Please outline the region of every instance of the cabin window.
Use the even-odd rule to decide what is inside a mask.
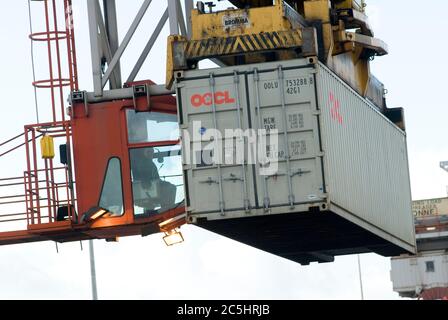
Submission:
[[[140,112],[138,113],[133,110],[127,110],[128,137],[129,143],[133,144],[138,143],[156,142],[163,141],[177,141],[179,138],[179,131],[177,115],[155,112]]]
[[[426,272],[435,272],[435,266],[434,261],[426,261]]]
[[[99,204],[100,207],[109,211],[112,216],[121,216],[124,212],[122,183],[121,164],[118,158],[114,157],[109,160],[101,193]]]
[[[182,205],[184,201],[184,189],[182,173],[182,163],[180,145],[172,145],[174,146],[152,147],[138,148],[130,149],[130,158],[134,206],[134,214],[137,216],[147,216],[164,212],[178,207]]]

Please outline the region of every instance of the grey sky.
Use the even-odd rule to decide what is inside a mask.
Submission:
[[[192,226],[181,228],[187,242],[167,249],[159,234],[145,238],[138,237],[124,238],[117,244],[95,241],[99,297],[103,299],[245,299],[356,299],[360,298],[356,256],[337,257],[336,263],[302,266],[207,232]],[[448,21],[445,17],[448,7],[445,1],[431,0],[426,4],[431,6],[431,15],[421,15],[421,0],[371,0],[367,3],[376,35],[389,44],[390,56],[378,58],[372,64],[373,73],[389,88],[388,103],[390,107],[401,106],[405,108],[408,136],[408,142],[413,198],[417,199],[445,196],[448,177],[438,166],[439,161],[448,159],[445,137],[447,132],[446,85],[445,76],[448,66],[444,56],[448,46],[439,36],[448,30]],[[0,299],[90,299],[90,285],[87,242],[81,252],[79,243],[60,245],[58,255],[53,242],[0,247]],[[24,124],[35,122],[34,103],[28,34],[28,13],[26,0],[7,2],[0,11],[0,34],[3,44],[0,54],[0,89],[2,94],[0,119],[1,141],[21,132]],[[362,255],[364,288],[366,299],[395,299],[399,296],[392,292],[389,260],[373,254]],[[81,89],[92,89],[90,74],[91,70],[85,1],[74,0],[74,6]],[[131,44],[125,57],[130,63],[123,65],[123,73],[126,77],[162,13],[165,0],[153,0],[150,15],[143,21],[135,42]],[[165,76],[165,42],[163,37],[155,46],[149,59],[139,75],[139,79],[149,79],[162,83]],[[23,172],[23,153],[1,159],[0,176],[6,177]],[[130,22],[127,18],[134,15],[141,1],[117,0],[121,18],[119,22],[121,38]],[[37,74],[43,75],[44,56],[36,52]],[[40,94],[41,110],[45,109],[45,94]]]

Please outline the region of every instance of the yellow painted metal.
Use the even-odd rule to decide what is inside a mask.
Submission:
[[[303,43],[303,39],[301,30],[287,30],[289,31],[267,32],[254,34],[242,35],[230,37],[213,38],[194,41],[186,41],[184,46],[185,50],[185,55],[187,59],[194,59],[203,58],[248,52],[294,48],[302,47]]]
[[[353,0],[338,0],[340,1],[335,1],[334,6],[335,9],[349,9],[353,8]]]
[[[40,142],[41,150],[41,154],[43,159],[53,159],[55,156],[54,146],[54,142],[53,137],[52,137],[48,135],[45,135],[41,138]]]
[[[192,29],[192,33],[191,40],[201,40],[216,37],[231,37],[277,31],[287,31],[292,29],[290,22],[284,17],[283,12],[284,8],[283,1],[277,1],[277,5],[264,7],[258,7],[247,9],[241,9],[229,10],[213,13],[201,13],[197,10],[193,10],[191,15]]]
[[[306,0],[304,2],[305,18],[308,20],[320,20],[324,23],[329,23],[330,21],[330,2],[327,0]]]
[[[333,70],[342,78],[348,82],[358,93],[364,96],[367,94],[370,76],[370,64],[368,59],[362,56],[366,49],[374,50],[378,56],[387,54],[388,47],[385,43],[378,39],[346,31],[339,28],[333,33],[335,42],[336,44],[332,54],[327,61],[327,65]]]
[[[232,2],[239,8],[248,7],[244,9],[230,9],[213,13],[203,13],[194,9],[191,16],[192,30],[191,40],[180,36],[172,36],[168,39],[167,86],[170,87],[174,78],[174,72],[195,67],[194,62],[207,58],[217,58],[229,65],[243,63],[264,62],[263,51],[275,51],[277,60],[296,58],[299,51],[302,56],[318,54],[315,45],[315,33],[311,34],[307,28],[289,20],[286,13],[289,6],[280,0],[275,1],[261,0],[236,0]],[[347,27],[359,27],[359,16],[364,17],[364,0],[360,3],[353,0],[288,0],[289,5],[297,9],[304,19],[300,18],[310,24],[318,21],[322,28],[321,39],[323,52],[319,52],[319,57],[355,89],[364,96],[368,89],[370,75],[369,58],[372,54],[380,55],[387,54],[387,46],[379,40],[372,37],[365,23],[360,27],[365,34],[351,33],[346,31]],[[335,23],[331,17],[331,8],[341,10],[341,19]],[[356,16],[349,18],[352,11]],[[237,54],[244,57],[236,59]],[[290,49],[302,49],[296,51]],[[348,23],[346,27],[344,21]]]
[[[333,1],[334,3],[334,8],[337,9],[354,9],[358,11],[363,12],[364,10],[364,1],[361,1],[361,3],[356,2],[358,1],[350,0],[339,0],[337,1]]]
[[[367,92],[368,85],[369,81],[370,73],[369,61],[364,59],[357,59],[358,50],[363,50],[358,48],[353,51],[344,53],[330,57],[327,63],[328,67],[331,69],[343,79],[347,82],[360,94],[364,96]]]
[[[306,20],[317,20],[322,22],[322,28],[323,46],[325,50],[326,64],[353,87],[357,91],[362,95],[366,95],[368,87],[370,74],[369,59],[361,57],[365,49],[375,50],[379,56],[387,53],[387,46],[379,40],[370,37],[347,32],[343,21],[339,21],[338,25],[332,26],[330,19],[330,8],[331,2],[328,0],[304,0],[304,14]],[[347,9],[362,10],[362,6],[352,0],[343,0],[341,1],[332,1],[335,9]]]
[[[363,48],[368,49],[375,51],[377,56],[382,56],[387,54],[388,52],[388,46],[382,41],[378,39],[368,36],[352,32],[345,32],[345,33],[344,37],[345,41],[350,41],[359,46]]]
[[[172,35],[170,35],[167,40],[167,48],[166,69],[166,78],[165,85],[167,88],[171,88],[174,78],[174,63],[173,58],[174,60],[173,49],[173,43],[175,40],[176,36]]]
[[[184,70],[189,68],[187,61],[197,61],[205,58],[232,56],[247,53],[247,63],[262,62],[266,60],[259,55],[257,56],[249,56],[253,52],[278,51],[278,58],[293,58],[283,50],[303,48],[302,52],[304,56],[315,56],[317,51],[315,40],[307,38],[315,36],[314,30],[310,28],[306,28],[303,33],[300,29],[275,32],[267,32],[229,37],[208,38],[196,41],[192,40],[188,41],[186,38],[179,36],[170,36],[168,39],[167,75],[166,84],[169,89],[174,81],[174,72],[177,70]],[[308,44],[304,47],[304,42]]]
[[[259,1],[255,3],[251,1],[243,1],[245,5],[250,3],[250,9],[235,9],[212,13],[202,13],[198,10],[192,10],[191,16],[192,34],[190,39],[175,35],[168,38],[166,87],[171,87],[174,79],[174,72],[194,67],[195,61],[207,58],[217,58],[229,64],[237,64],[235,55],[244,55],[244,63],[262,62],[267,60],[261,53],[268,51],[275,51],[278,59],[289,59],[298,57],[297,52],[290,49],[301,49],[303,56],[317,55],[316,35],[314,29],[310,28],[302,29],[297,21],[291,22],[287,13],[290,7],[282,1],[276,1],[274,5],[264,6],[258,6],[270,1]]]
[[[334,46],[333,31],[330,19],[330,4],[329,0],[308,0],[304,2],[304,11],[305,19],[308,20],[320,21],[322,23],[322,27],[323,45],[325,50],[324,55],[327,56],[331,53],[332,49]]]

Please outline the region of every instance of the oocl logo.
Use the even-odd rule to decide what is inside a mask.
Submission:
[[[202,106],[210,106],[213,104],[212,93],[206,93],[202,95],[200,94],[196,94],[192,95],[191,100],[191,104],[193,107],[198,108]],[[231,97],[229,91],[219,91],[214,94],[214,101],[216,105],[219,105],[235,103],[235,99]]]

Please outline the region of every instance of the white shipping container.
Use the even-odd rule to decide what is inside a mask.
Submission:
[[[360,96],[325,66],[314,58],[303,59],[203,70],[193,70],[178,74],[177,83],[178,106],[183,139],[185,184],[187,193],[187,214],[190,221],[210,230],[299,262],[330,261],[334,255],[374,251],[384,255],[393,255],[399,252],[415,252],[415,243],[406,142],[406,134],[385,117],[369,102]],[[251,162],[249,142],[251,138],[235,135],[233,146],[216,137],[206,134],[216,129],[224,134],[225,129],[266,129],[266,137],[273,138],[272,132],[278,130],[278,146],[268,139],[265,155],[278,155],[278,171],[264,176],[262,158],[258,157],[255,163]],[[204,160],[220,153],[229,157],[244,154],[245,162],[222,163]],[[208,146],[223,141],[221,151],[208,151]],[[244,143],[244,151],[237,149],[238,141]]]
[[[391,260],[391,279],[393,283],[393,290],[398,293],[403,297],[416,298],[424,291],[436,288],[448,288],[448,256],[445,251],[436,251],[434,252],[427,252],[421,253],[416,256],[405,256],[393,258]]]

